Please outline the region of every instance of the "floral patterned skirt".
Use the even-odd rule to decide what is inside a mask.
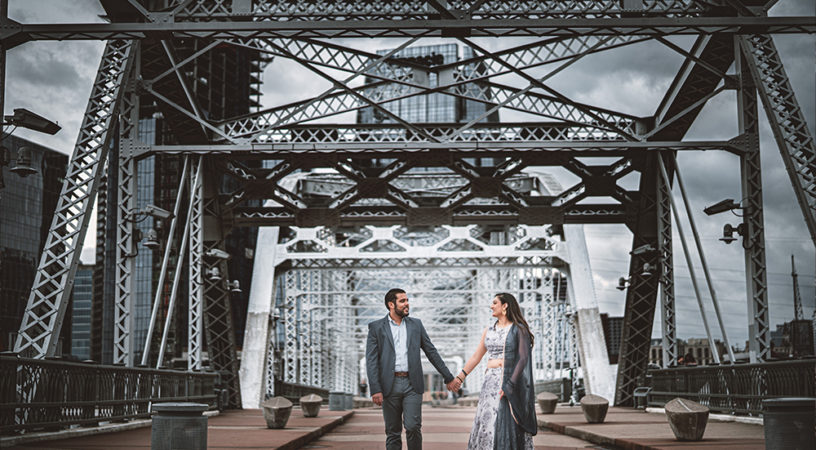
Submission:
[[[480,394],[475,417],[468,444],[468,450],[494,450],[494,442],[496,418],[499,406],[499,392],[501,388],[503,372],[503,368],[487,368]],[[533,449],[532,435],[525,433],[525,449]]]

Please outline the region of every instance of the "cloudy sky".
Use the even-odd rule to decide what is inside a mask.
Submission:
[[[64,129],[53,137],[18,129],[14,134],[71,154],[104,43],[70,41],[66,42],[29,42],[7,52],[5,114],[23,106],[60,123]],[[687,152],[678,156],[680,170],[686,183],[694,217],[700,231],[731,342],[742,344],[747,337],[747,307],[743,251],[738,244],[727,245],[717,240],[726,221],[736,225],[740,219],[725,214],[709,217],[702,213],[702,208],[725,198],[741,199],[739,165],[736,156],[720,152]],[[792,319],[793,311],[790,254],[796,258],[805,316],[810,319],[816,299],[816,255],[768,124],[762,112],[761,137],[770,313],[772,325]],[[660,44],[646,43],[585,58],[549,81],[552,86],[573,99],[641,116],[652,115],[683,58]],[[600,309],[612,315],[623,315],[625,294],[615,289],[618,278],[626,273],[632,235],[623,225],[594,225],[585,227]],[[809,35],[779,35],[774,38],[812,133],[816,122],[816,37]],[[99,22],[103,11],[97,0],[10,0],[9,17],[22,23]],[[268,107],[316,95],[329,85],[290,62],[277,59],[265,72],[263,103]],[[737,135],[735,92],[727,91],[710,100],[687,135],[689,140],[728,139]],[[685,338],[705,336],[687,267],[675,229],[675,270],[679,337]],[[811,0],[782,0],[770,11],[773,16],[816,16],[816,4]],[[370,51],[398,46],[403,40],[372,39],[345,42],[353,46]],[[715,338],[719,336],[709,297],[703,283],[699,259],[693,250],[694,267],[704,293],[704,301]],[[484,38],[473,41],[493,51],[520,43]],[[83,253],[83,260],[92,261],[94,232],[90,232]],[[524,114],[502,111],[502,120],[528,120]],[[555,173],[566,187],[577,179],[560,170]],[[687,49],[693,38],[679,36],[671,40]],[[518,79],[509,76],[495,81],[518,85]],[[627,188],[635,188],[636,176],[624,181]],[[330,120],[352,122],[352,114]],[[691,239],[687,219],[682,220],[687,237]],[[656,319],[654,337],[660,336],[660,323]],[[438,43],[440,39],[420,41],[419,45]],[[675,189],[676,202],[680,203],[679,191]]]

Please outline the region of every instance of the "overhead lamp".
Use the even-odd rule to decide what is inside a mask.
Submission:
[[[60,125],[34,113],[24,108],[16,108],[12,116],[4,116],[3,125],[13,125],[19,127],[31,129],[40,132],[52,135],[56,134],[61,129]]]
[[[206,275],[209,280],[213,281],[217,281],[221,280],[221,276],[220,271],[217,266],[212,267],[206,271]]]
[[[226,260],[230,259],[231,255],[225,251],[217,248],[214,248],[209,250],[204,254],[206,255],[204,256],[217,258],[222,260]]]
[[[734,235],[735,231],[738,235],[744,236],[744,224],[740,224],[735,227],[730,224],[725,224],[723,228],[723,236],[719,240],[729,244],[737,240],[737,239]]]
[[[160,247],[161,243],[159,242],[159,238],[157,230],[155,228],[151,228],[147,233],[145,241],[143,245],[150,249],[156,249]]]
[[[633,249],[630,253],[630,255],[637,256],[648,254],[655,252],[657,250],[650,244],[645,244]]]
[[[652,274],[652,266],[650,263],[646,262],[643,265],[641,274],[639,274],[643,277],[650,277]]]
[[[29,175],[36,174],[37,170],[32,167],[32,160],[31,149],[25,145],[18,148],[17,155],[16,165],[9,170],[21,177],[25,177]]]
[[[242,291],[240,287],[240,283],[239,280],[235,279],[230,282],[230,292],[235,293],[241,293]]]
[[[713,215],[732,210],[741,208],[739,204],[732,199],[726,199],[707,207],[703,210],[705,214],[709,215]]]
[[[630,284],[631,278],[620,277],[618,281],[618,285],[615,288],[621,291],[625,290],[628,286]]]

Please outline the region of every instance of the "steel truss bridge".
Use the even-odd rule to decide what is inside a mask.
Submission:
[[[658,294],[661,300],[665,350],[671,365],[677,358],[672,260],[671,197],[677,151],[714,150],[737,154],[741,163],[751,351],[759,362],[769,357],[770,345],[758,125],[759,102],[767,115],[811,237],[816,241],[816,148],[773,41],[771,34],[816,32],[814,17],[767,17],[772,2],[727,0],[484,1],[136,0],[104,2],[110,23],[24,24],[8,19],[6,1],[0,19],[0,60],[5,74],[5,51],[32,40],[107,40],[15,347],[20,355],[39,358],[53,355],[95,199],[115,229],[114,362],[135,365],[132,304],[138,160],[149,155],[183,155],[176,214],[187,219],[171,229],[163,265],[163,275],[173,250],[189,257],[188,365],[199,371],[206,348],[210,366],[226,375],[232,405],[240,408],[242,387],[252,401],[267,390],[277,327],[282,327],[282,366],[287,380],[346,389],[358,369],[356,348],[336,345],[341,335],[356,343],[384,285],[394,279],[405,283],[441,346],[468,353],[483,320],[475,312],[494,289],[517,292],[531,315],[561,346],[544,349],[537,369],[542,375],[560,361],[605,357],[592,352],[600,335],[587,332],[597,314],[586,252],[564,250],[584,244],[579,224],[624,223],[634,235],[614,403],[631,405],[638,376],[645,372]],[[548,79],[586,56],[614,49],[632,49],[650,40],[685,59],[652,116],[640,117],[574,101],[548,84]],[[226,262],[217,257],[232,227],[261,226],[258,254],[240,376],[226,278]],[[431,93],[484,104],[486,111],[521,111],[536,119],[517,123],[414,123],[391,111],[389,103]],[[258,110],[259,71],[274,58],[289,59],[332,85],[328,91],[299,101]],[[690,141],[683,138],[707,101],[725,90],[736,91],[738,128],[727,141]],[[397,57],[397,52],[425,38],[448,38],[474,49],[473,59],[446,64]],[[533,167],[562,167],[581,180],[563,190],[530,171]],[[328,118],[370,107],[388,119],[380,124],[330,123]],[[160,144],[145,141],[140,118],[157,113],[166,119],[166,139]],[[251,55],[252,65],[239,85],[224,75],[232,50]],[[393,38],[395,50],[381,55],[360,49],[362,38]],[[487,50],[472,38],[495,37],[506,44],[499,50]],[[636,191],[623,188],[619,179],[634,172],[640,175]],[[158,287],[176,292],[180,281],[176,271]],[[680,34],[695,37],[688,49],[667,38]],[[499,81],[506,74],[523,81],[511,86]],[[498,243],[483,238],[500,228]],[[580,292],[563,297],[561,284]],[[474,158],[490,158],[490,164],[474,164]],[[260,274],[261,258],[271,261]],[[222,178],[235,188],[223,190]],[[336,352],[321,353],[331,343]]]

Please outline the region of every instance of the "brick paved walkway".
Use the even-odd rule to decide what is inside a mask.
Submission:
[[[432,408],[424,405],[422,421],[423,450],[446,450],[465,449],[475,414],[475,408]],[[384,423],[380,409],[356,409],[354,416],[345,423],[304,448],[318,449],[323,448],[358,450],[382,450],[385,446]],[[533,438],[536,450],[547,449],[602,448],[594,444],[577,438],[539,429],[538,434]]]

